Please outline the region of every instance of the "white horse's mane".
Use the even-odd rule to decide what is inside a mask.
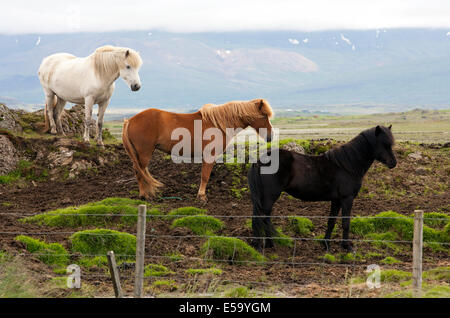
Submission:
[[[93,59],[95,72],[101,79],[106,78],[114,74],[118,73],[121,68],[124,68],[127,62],[131,67],[138,68],[142,65],[142,60],[138,52],[132,49],[123,47],[116,47],[109,45],[97,48],[91,56]]]

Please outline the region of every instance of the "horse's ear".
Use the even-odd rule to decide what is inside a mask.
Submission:
[[[392,126],[392,124],[387,128],[390,130],[391,130]]]
[[[377,137],[381,132],[381,128],[378,124],[375,129],[375,136]]]
[[[130,53],[129,50],[127,50],[125,56],[126,57],[128,57]]]

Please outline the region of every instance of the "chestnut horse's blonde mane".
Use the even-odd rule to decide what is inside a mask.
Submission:
[[[93,54],[91,55],[93,59],[95,71],[98,76],[103,79],[108,77],[119,72],[119,70],[125,67],[126,62],[131,66],[135,68],[139,68],[142,64],[142,60],[138,53],[134,50],[129,48],[121,47],[116,47],[108,45],[97,48]]]
[[[227,128],[233,128],[242,127],[247,125],[254,120],[266,116],[270,118],[274,115],[271,107],[267,101],[263,99],[256,99],[249,101],[232,101],[221,105],[207,104],[203,106],[200,110],[202,116],[202,120],[210,123],[225,132]]]

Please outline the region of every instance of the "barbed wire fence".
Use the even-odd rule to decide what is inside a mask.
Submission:
[[[118,217],[137,217],[136,254],[95,254],[69,253],[65,254],[32,252],[18,254],[22,256],[48,257],[67,256],[73,260],[85,257],[108,257],[109,261],[112,256],[113,264],[109,263],[110,273],[81,273],[81,278],[89,280],[112,281],[116,297],[124,296],[120,285],[121,280],[128,282],[134,280],[134,297],[145,297],[144,281],[157,281],[160,277],[145,277],[144,272],[145,260],[170,261],[174,263],[182,263],[187,261],[236,265],[270,266],[299,267],[338,267],[363,270],[367,268],[367,264],[359,264],[356,260],[346,263],[329,263],[324,259],[320,262],[298,260],[300,253],[297,249],[298,242],[309,241],[323,242],[324,238],[304,237],[289,237],[288,239],[294,242],[292,248],[292,255],[286,260],[274,260],[266,258],[266,249],[264,245],[261,252],[264,259],[258,260],[243,260],[235,259],[236,251],[236,242],[231,258],[225,259],[215,258],[209,251],[209,239],[225,237],[218,235],[178,235],[146,233],[146,220],[156,218],[172,218],[183,217],[187,215],[152,215],[146,213],[147,205],[139,205],[138,214],[87,214],[65,213],[63,217],[79,217],[83,216],[102,217],[111,220]],[[413,248],[412,259],[410,263],[403,262],[394,266],[383,266],[383,270],[402,268],[412,272],[413,290],[415,296],[421,296],[422,271],[427,268],[433,268],[432,264],[423,263],[423,243],[449,247],[450,243],[433,241],[423,241],[423,220],[438,221],[449,221],[445,218],[423,217],[423,210],[416,210],[414,217],[346,216],[324,216],[320,215],[302,216],[312,219],[327,219],[331,218],[340,219],[348,218],[377,219],[414,219],[414,234],[412,240],[358,239],[329,238],[329,242],[390,243],[411,244]],[[157,241],[177,240],[178,244],[173,252],[177,253],[183,240],[191,242],[195,239],[207,240],[207,247],[202,257],[194,256],[184,256],[178,260],[169,255],[146,253]],[[204,284],[206,289],[221,283],[236,284],[248,286],[272,286],[280,284],[286,287],[292,286],[305,287],[305,283],[291,282],[291,277],[287,277],[282,283],[230,279],[210,278],[204,278],[194,274],[194,277],[175,277],[169,281],[184,282],[188,287],[200,283]],[[0,231],[1,236],[15,236],[22,235],[43,237],[66,236],[80,232],[72,231],[45,231],[41,232],[13,231]],[[227,215],[207,215],[220,219],[247,219],[251,217],[267,218],[267,216]],[[286,237],[260,237],[236,235],[226,237],[244,240],[263,239],[286,240]],[[129,233],[118,232],[113,234],[105,233],[85,233],[81,234],[96,237],[102,241],[106,236],[129,235]],[[299,216],[297,215],[275,215],[271,218],[287,219]],[[33,216],[37,214],[9,213],[0,213],[0,215]],[[115,257],[123,261],[117,265]],[[193,215],[190,217],[204,217],[204,215]],[[135,264],[126,262],[130,260],[135,260]],[[129,273],[134,269],[135,275]],[[203,292],[202,296],[210,294]]]

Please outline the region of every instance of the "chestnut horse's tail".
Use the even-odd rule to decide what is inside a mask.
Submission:
[[[42,133],[47,133],[50,129],[50,125],[47,111],[48,106],[46,102],[44,112],[44,119],[45,125],[43,130]],[[59,98],[55,95],[54,97],[53,108],[55,107],[57,103],[57,98]]]
[[[124,120],[124,124],[123,128],[122,137],[123,144],[125,149],[133,163],[133,166],[137,176],[140,189],[140,195],[148,198],[149,194],[152,196],[155,196],[156,192],[159,187],[163,186],[163,184],[151,176],[146,166],[144,170],[141,166],[139,160],[139,155],[134,146],[132,142],[129,138],[128,130],[129,124],[129,120]]]

